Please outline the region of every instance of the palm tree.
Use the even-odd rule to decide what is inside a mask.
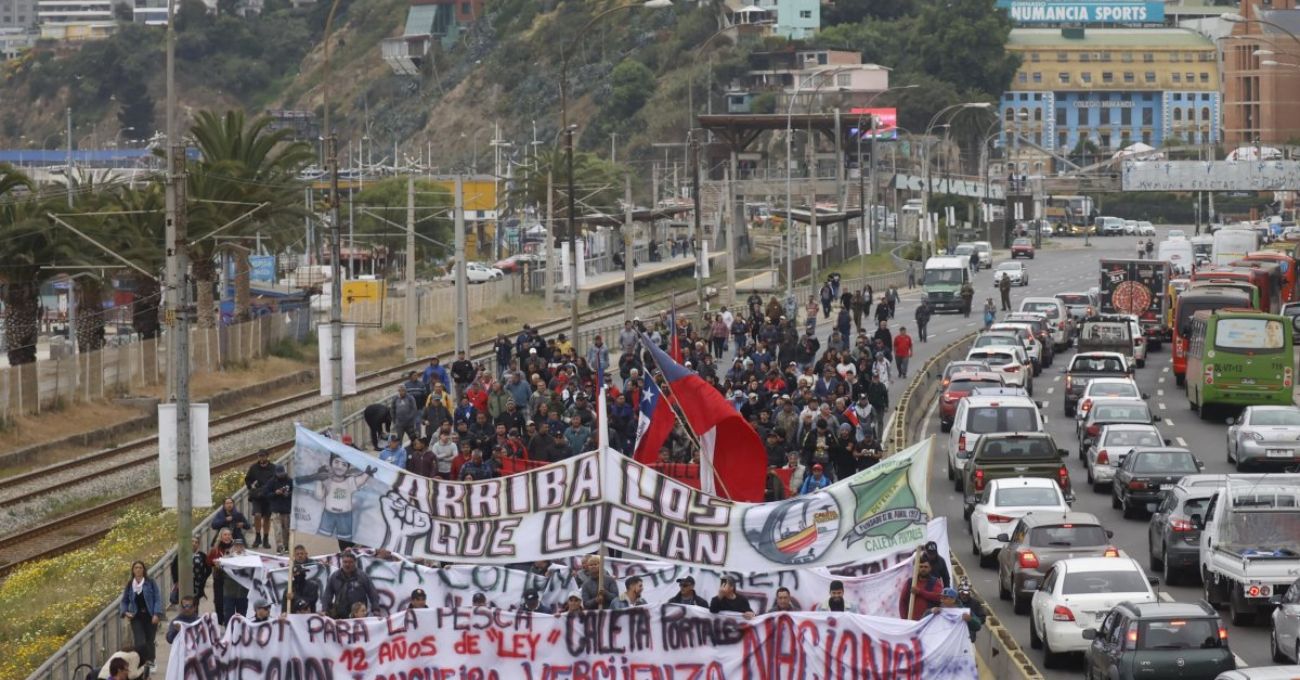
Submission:
[[[196,300],[200,327],[212,327],[215,322],[212,287],[216,277],[214,258],[217,251],[216,241],[203,237],[260,205],[252,216],[236,226],[223,230],[222,235],[240,237],[246,250],[255,231],[269,237],[272,248],[279,248],[296,238],[305,211],[300,203],[302,184],[298,177],[299,171],[316,158],[310,144],[291,140],[292,130],[271,130],[269,117],[259,117],[249,122],[241,111],[229,111],[224,114],[206,111],[199,113],[191,132],[201,157],[188,163],[188,193],[191,204],[188,214],[192,273],[197,287]],[[248,267],[245,259],[236,272],[236,291],[246,291],[236,299],[235,317],[237,321],[248,319]]]
[[[43,274],[41,266],[47,262],[52,245],[52,233],[39,198],[31,194],[32,183],[25,175],[7,164],[0,167],[0,242],[4,243],[5,267],[2,271],[5,280],[4,303],[6,314],[4,327],[10,365],[33,363],[36,359],[36,347],[39,335],[39,292]]]
[[[160,329],[158,311],[161,294],[160,281],[165,262],[164,239],[164,218],[165,200],[162,186],[154,181],[138,189],[131,187],[121,187],[110,195],[106,212],[116,213],[107,216],[100,237],[105,245],[153,274],[148,276],[133,269],[126,274],[133,284],[135,299],[132,308],[132,327],[144,340],[158,337]]]
[[[77,310],[75,331],[79,351],[94,351],[103,348],[106,327],[104,308],[105,293],[110,289],[105,271],[100,265],[110,261],[108,256],[71,233],[57,229],[49,255],[52,262],[60,265],[85,268],[78,270],[64,270],[73,277],[74,284],[71,288]],[[111,198],[121,186],[116,181],[97,182],[90,176],[69,176],[75,201],[71,212],[99,213],[111,203]],[[108,222],[97,217],[92,220],[70,216],[65,218],[101,242],[113,234]],[[51,212],[70,212],[58,197],[50,195]]]

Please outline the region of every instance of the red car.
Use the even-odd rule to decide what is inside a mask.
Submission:
[[[939,406],[940,425],[943,432],[949,432],[952,427],[958,403],[964,397],[970,395],[973,390],[980,387],[1000,387],[1004,386],[1003,374],[995,371],[959,371],[952,374],[950,381],[940,395]]]
[[[1011,256],[1013,259],[1021,257],[1025,257],[1029,259],[1034,259],[1035,255],[1035,251],[1032,240],[1028,238],[1018,238],[1013,241],[1011,248]]]

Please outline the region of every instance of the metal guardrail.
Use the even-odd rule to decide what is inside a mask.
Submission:
[[[950,361],[963,358],[979,332],[977,332],[959,338],[927,361],[910,384],[896,405],[892,444],[894,452],[902,450],[912,443],[923,428],[930,405],[941,391],[943,367]],[[983,597],[976,591],[975,596],[981,603],[986,613],[984,628],[987,634],[978,635],[975,644],[977,653],[985,662],[992,677],[1001,680],[1043,680],[1042,673],[1024,651],[1008,628],[1004,626]],[[954,578],[958,580],[967,578],[966,569],[950,550],[949,560]]]

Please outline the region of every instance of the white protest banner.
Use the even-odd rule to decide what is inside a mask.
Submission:
[[[616,580],[621,593],[629,577],[642,578],[644,600],[651,605],[663,604],[679,593],[678,580],[689,576],[695,580],[695,592],[707,600],[719,591],[721,577],[725,574],[737,579],[737,591],[746,596],[755,612],[763,613],[772,608],[778,588],[788,588],[795,608],[808,611],[827,599],[832,580],[844,585],[846,602],[858,613],[889,617],[902,616],[902,592],[910,586],[910,562],[899,563],[884,571],[861,576],[841,576],[821,568],[780,570],[760,573],[739,573],[659,563],[612,559],[607,562],[607,573]],[[580,569],[551,564],[543,574],[495,565],[454,565],[442,568],[428,567],[394,556],[386,560],[367,553],[357,557],[357,568],[368,576],[380,597],[379,611],[393,612],[408,607],[414,589],[424,589],[430,606],[451,608],[471,605],[474,595],[482,594],[490,606],[507,610],[521,607],[530,592],[538,595],[538,611],[551,614],[561,609],[568,594],[581,588]],[[221,559],[222,570],[249,591],[249,617],[258,602],[268,602],[274,615],[280,612],[290,576],[286,558],[252,555]],[[316,583],[316,592],[323,596],[329,576],[338,568],[338,554],[313,558],[303,575]],[[323,611],[324,603],[312,602],[313,611]]]
[[[925,542],[929,511],[926,499],[926,475],[932,439],[890,456],[873,467],[819,491],[782,501],[758,504],[734,503],[699,491],[612,451],[590,452],[557,463],[500,478],[473,482],[450,482],[417,476],[299,426],[293,464],[299,491],[294,494],[294,529],[343,539],[409,556],[460,562],[506,564],[592,553],[602,546],[650,560],[744,571],[835,565],[879,560]]]
[[[942,610],[917,622],[841,613],[771,613],[749,620],[678,605],[657,607],[588,611],[556,616],[488,608],[414,609],[383,618],[335,620],[317,615],[293,615],[257,623],[236,615],[223,634],[213,614],[182,627],[171,647],[165,679],[244,678],[323,680],[334,678],[371,678],[415,680],[571,680],[578,678],[752,680],[803,678],[823,680],[976,680],[979,674],[961,609]]]
[[[209,405],[205,403],[191,403],[190,410],[191,497],[194,508],[205,508],[210,506],[212,497],[208,431],[209,419]],[[175,404],[158,404],[159,479],[163,508],[177,508],[178,482],[177,478],[178,456],[177,417]]]

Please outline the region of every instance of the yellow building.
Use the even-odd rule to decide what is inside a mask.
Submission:
[[[1220,91],[1216,47],[1211,40],[1193,31],[1176,28],[1019,28],[1012,30],[1006,49],[1021,56],[1022,64],[1000,103],[1003,147],[1017,164],[1014,172],[1031,174],[1043,170],[1049,155],[1033,146],[1067,155],[1086,139],[1105,155],[1138,142],[1157,147],[1176,139],[1188,144],[1207,144],[1219,141]]]

